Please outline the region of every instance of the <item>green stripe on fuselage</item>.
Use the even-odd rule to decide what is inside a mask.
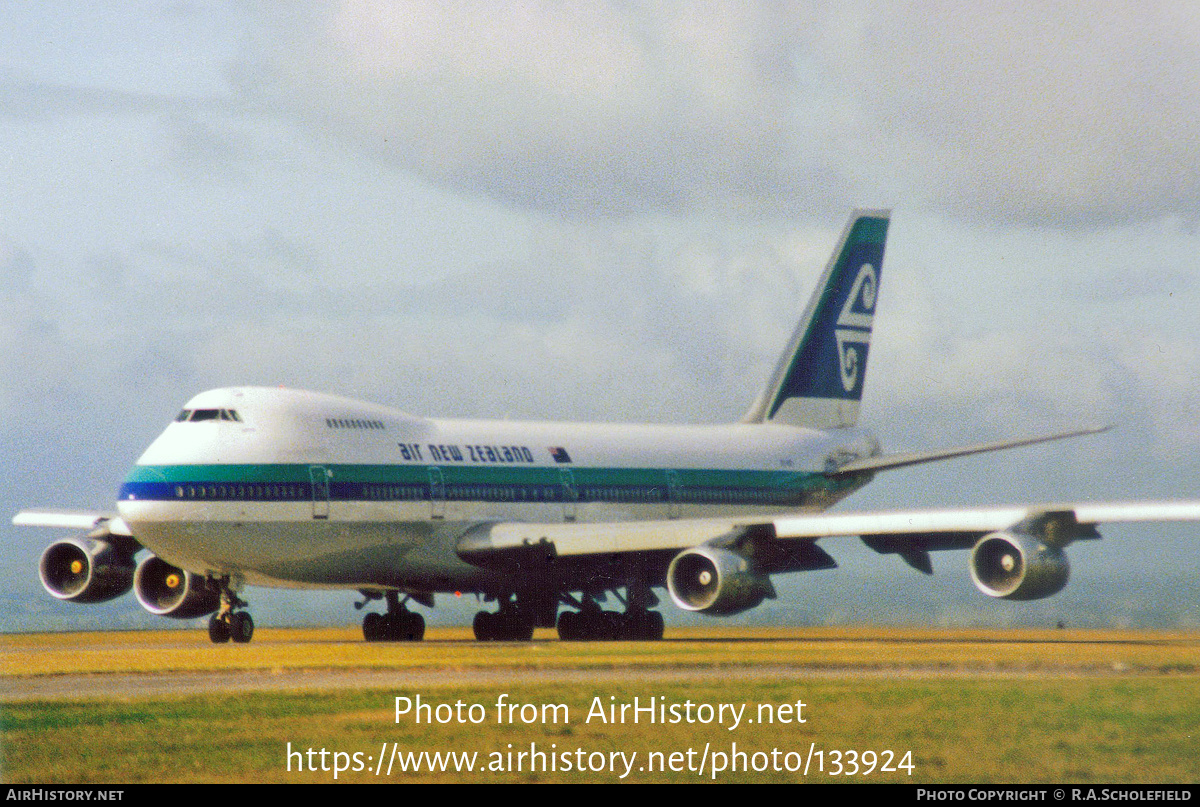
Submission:
[[[271,484],[310,483],[310,469],[318,465],[330,472],[329,482],[334,486],[349,484],[430,484],[430,468],[438,468],[446,486],[477,485],[502,486],[558,486],[564,484],[563,471],[570,470],[570,483],[581,497],[591,498],[588,488],[668,488],[668,469],[673,484],[681,490],[701,490],[802,495],[818,491],[839,493],[858,488],[863,480],[845,476],[831,478],[819,473],[771,470],[604,468],[569,466],[545,467],[501,467],[449,465],[347,464],[206,464],[200,465],[136,466],[126,478],[125,483],[209,484]]]

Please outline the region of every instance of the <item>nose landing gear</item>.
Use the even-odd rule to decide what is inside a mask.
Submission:
[[[208,624],[208,633],[211,642],[219,644],[231,641],[242,644],[250,642],[254,631],[254,623],[248,611],[234,609],[247,607],[248,603],[240,599],[227,578],[219,581],[210,580],[209,584],[218,587],[220,598],[220,604],[216,613],[210,616]]]

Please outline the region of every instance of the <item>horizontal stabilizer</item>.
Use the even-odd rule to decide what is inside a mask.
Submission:
[[[949,449],[920,452],[912,452],[857,459],[840,466],[829,474],[834,476],[865,471],[875,471],[902,467],[982,453],[1008,449],[1108,431],[1113,425],[1106,425],[1101,427],[1097,427],[1029,438],[993,442]]]

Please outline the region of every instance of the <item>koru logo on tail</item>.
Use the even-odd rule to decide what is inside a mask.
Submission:
[[[858,385],[865,356],[866,347],[869,342],[877,291],[878,281],[875,266],[865,262],[860,268],[841,310],[835,331],[841,381],[845,392],[852,392]]]

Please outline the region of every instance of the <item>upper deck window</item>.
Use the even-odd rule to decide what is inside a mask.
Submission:
[[[337,418],[325,418],[326,427],[333,428],[386,430],[386,423],[376,420]]]

